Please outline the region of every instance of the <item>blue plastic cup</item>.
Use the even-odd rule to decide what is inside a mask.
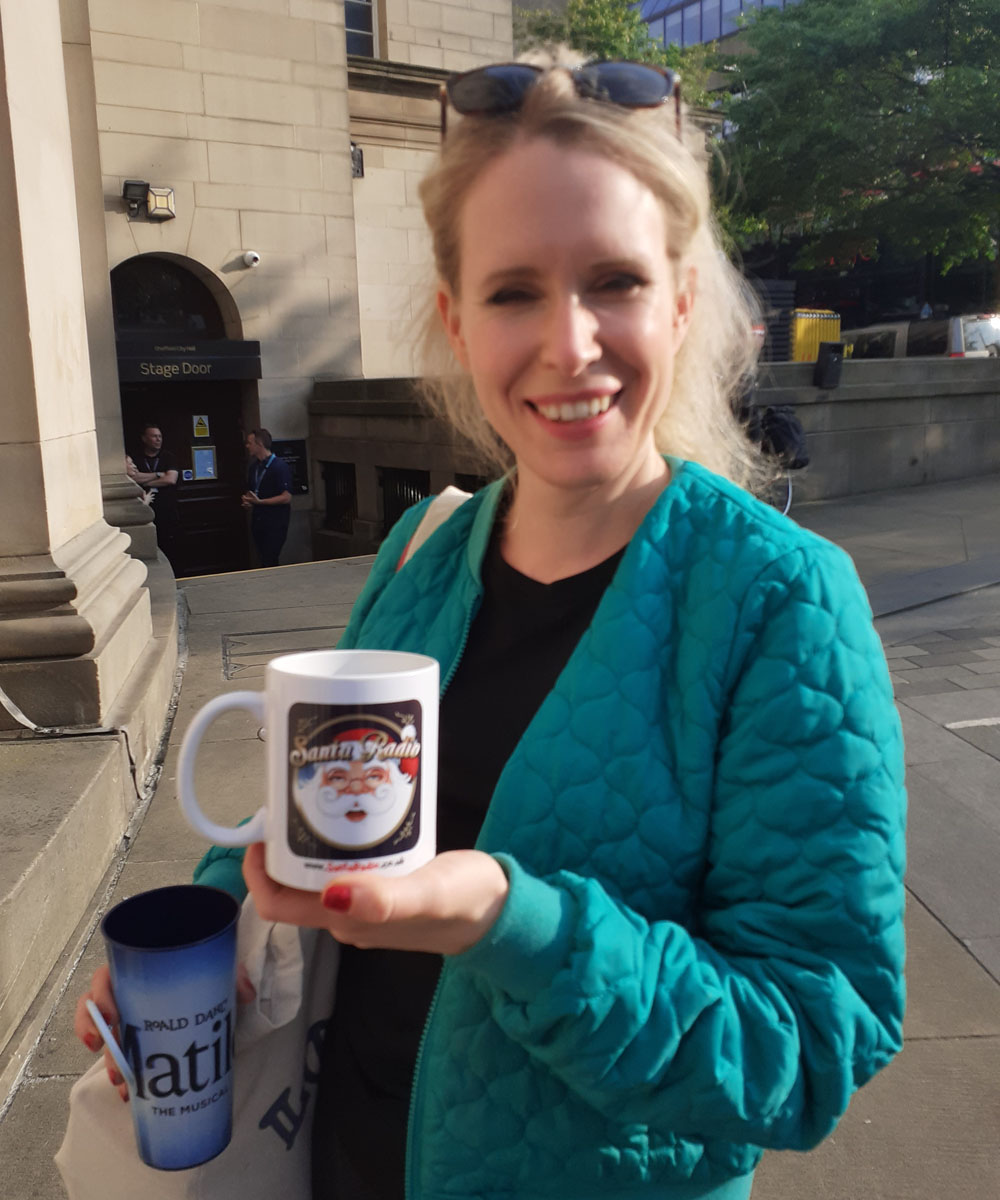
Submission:
[[[193,1167],[216,1157],[230,1141],[232,1131],[234,1046],[236,1014],[236,929],[240,906],[232,896],[216,888],[186,885],[158,888],[132,897],[112,908],[102,922],[114,992],[120,1016],[117,1044],[93,1005],[88,1005],[128,1086],[139,1155],[150,1167],[171,1170]]]

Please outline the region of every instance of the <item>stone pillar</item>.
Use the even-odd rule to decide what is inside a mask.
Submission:
[[[156,561],[157,547],[152,509],[140,500],[141,490],[125,473],[117,358],[104,219],[104,210],[88,0],[60,0],[63,52],[68,105],[88,340],[104,517],[107,522],[122,529],[130,538],[132,555],[143,560]]]
[[[87,334],[58,0],[0,0],[0,311],[0,357],[4,374],[4,405],[0,431],[0,700],[12,701],[33,723],[43,726],[100,725],[152,634],[144,565],[127,555],[128,537],[104,522]],[[19,729],[6,704],[0,707],[0,729]]]

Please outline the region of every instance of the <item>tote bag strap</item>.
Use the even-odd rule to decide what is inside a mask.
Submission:
[[[396,570],[399,571],[436,530],[469,498],[471,494],[449,484],[436,496],[425,512],[413,535],[407,544],[397,564]]]

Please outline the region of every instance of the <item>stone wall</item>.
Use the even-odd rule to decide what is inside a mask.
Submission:
[[[926,359],[844,362],[839,388],[827,391],[812,387],[813,363],[765,364],[761,369],[760,404],[793,404],[808,436],[810,466],[796,475],[796,500],[822,499],[962,478],[1000,471],[1000,363],[995,359]]]
[[[361,374],[343,5],[302,0],[172,0],[167,5],[154,0],[90,0],[90,19],[110,266],[142,253],[173,253],[208,267],[234,297],[241,327],[229,335],[261,341],[260,421],[281,438],[305,437],[307,399],[315,373]],[[126,177],[174,188],[177,216],[169,221],[126,220],[119,198]],[[261,255],[260,267],[247,269],[241,256],[251,248]]]
[[[839,387],[828,391],[814,387],[811,362],[763,365],[758,404],[793,404],[807,433],[811,465],[795,474],[795,503],[1000,472],[1000,363],[993,359],[924,360],[844,363]],[[316,486],[313,511],[313,553],[318,558],[368,553],[376,548],[383,532],[384,499],[378,478],[382,467],[427,470],[430,492],[438,492],[458,474],[476,475],[480,469],[475,459],[441,423],[424,415],[407,380],[361,381],[318,381],[310,406],[310,450]],[[325,528],[326,508],[321,469],[324,462],[354,464],[358,513],[350,535]]]

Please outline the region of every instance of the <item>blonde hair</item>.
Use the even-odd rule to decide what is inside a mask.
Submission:
[[[439,280],[457,296],[460,274],[460,213],[467,194],[485,168],[513,146],[538,139],[596,154],[628,170],[657,197],[665,214],[668,253],[679,283],[693,267],[697,281],[689,329],[676,357],[672,396],[655,430],[657,449],[696,461],[743,486],[757,491],[769,474],[733,409],[750,381],[756,354],[752,331],[753,314],[746,287],[721,250],[710,206],[706,148],[703,134],[688,123],[683,139],[675,133],[673,104],[650,110],[631,110],[578,97],[565,71],[548,70],[528,93],[520,110],[512,115],[462,118],[446,137],[437,162],[419,186]],[[430,303],[423,331],[422,392],[431,409],[471,442],[488,464],[502,470],[510,466],[513,457],[485,420],[468,377],[459,373],[439,317]],[[565,54],[538,64],[544,66],[576,66]]]

